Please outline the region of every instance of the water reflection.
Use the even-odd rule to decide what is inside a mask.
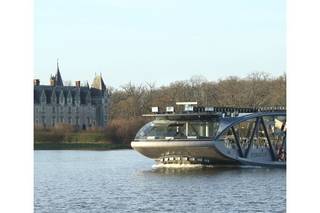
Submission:
[[[280,171],[285,171],[285,169],[273,168],[268,168],[253,166],[206,166],[198,164],[189,165],[173,164],[169,165],[159,164],[155,164],[149,169],[151,170],[147,170],[141,171],[146,175],[179,175],[184,176],[189,175],[194,176],[198,175],[200,176],[207,175],[211,176],[218,175],[234,175],[247,173],[254,173],[258,174],[265,173],[272,173]]]
[[[209,167],[204,167],[200,165],[197,165],[193,167],[153,167],[149,172],[157,174],[174,175],[216,175],[225,172],[231,171],[235,172],[240,171],[240,169],[235,167]]]

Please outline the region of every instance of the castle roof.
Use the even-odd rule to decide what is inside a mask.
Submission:
[[[91,98],[101,98],[102,96],[102,92],[94,88],[83,87],[69,86],[64,86],[62,87],[60,86],[41,85],[37,86],[34,86],[34,101],[35,105],[40,103],[40,98],[42,91],[44,91],[46,96],[46,103],[50,105],[51,101],[52,93],[55,92],[57,99],[57,103],[61,102],[60,101],[60,91],[64,92],[62,93],[64,97],[66,102],[68,95],[69,91],[71,93],[72,99],[72,103],[74,103],[77,92],[79,92],[80,98],[80,103],[83,104],[87,104],[86,101],[87,94],[90,93]]]
[[[39,85],[39,83],[34,85],[34,103],[39,105],[41,95],[44,91],[46,98],[46,103],[49,104],[51,103],[52,94],[55,93],[56,99],[58,104],[60,101],[60,94],[62,94],[65,98],[64,102],[67,103],[67,98],[70,92],[72,99],[72,103],[75,103],[76,96],[79,95],[80,100],[80,104],[87,104],[88,99],[87,98],[89,92],[91,103],[94,104],[100,99],[104,97],[104,93],[106,89],[106,87],[101,75],[96,75],[93,81],[91,89],[87,81],[86,86],[63,86],[62,78],[60,73],[58,61],[57,62],[57,71],[55,75],[50,78],[51,80],[55,80],[55,84],[51,85]]]
[[[92,88],[95,88],[101,90],[106,90],[106,87],[102,77],[101,74],[100,75],[96,75],[94,79],[92,84]]]
[[[55,81],[57,86],[63,86],[63,83],[59,68],[59,65],[57,61],[57,71],[55,77]]]

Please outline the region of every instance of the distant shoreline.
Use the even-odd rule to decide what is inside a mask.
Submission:
[[[130,145],[131,144],[121,144],[103,143],[82,143],[84,142],[78,143],[74,142],[70,143],[60,142],[59,143],[53,142],[35,142],[34,145],[34,150],[108,150],[127,149],[132,149]]]
[[[100,130],[88,131],[74,131],[71,129],[64,128],[66,129],[59,128],[61,129],[34,129],[34,150],[104,150],[127,149],[132,149],[129,142],[133,139],[129,139],[125,141],[120,138],[113,137],[107,134],[109,132]]]

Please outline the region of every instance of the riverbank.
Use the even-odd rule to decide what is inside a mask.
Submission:
[[[86,129],[86,130],[75,129],[73,126],[65,124],[55,126],[55,128],[34,128],[34,149],[37,150],[100,150],[123,149],[131,149],[130,143],[134,138],[137,132],[147,121],[146,119],[142,118],[136,118],[134,119],[117,119],[111,120],[105,128]]]
[[[64,142],[57,143],[51,142],[35,142],[34,145],[34,150],[105,150],[124,149],[131,149],[131,146],[128,144],[121,144],[103,143],[97,143],[93,142],[81,143],[74,142],[70,143]]]
[[[131,149],[130,143],[131,139],[123,140],[119,137],[115,137],[114,134],[108,134],[107,131],[101,130],[78,131],[74,131],[69,129],[34,129],[34,150],[102,150],[125,149]]]

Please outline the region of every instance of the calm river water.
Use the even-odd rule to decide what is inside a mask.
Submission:
[[[162,168],[154,167],[154,162],[132,150],[118,150],[114,151],[34,151],[35,171],[35,212],[48,212],[52,213],[69,212],[211,212],[285,212],[286,206],[286,169],[249,168]]]

